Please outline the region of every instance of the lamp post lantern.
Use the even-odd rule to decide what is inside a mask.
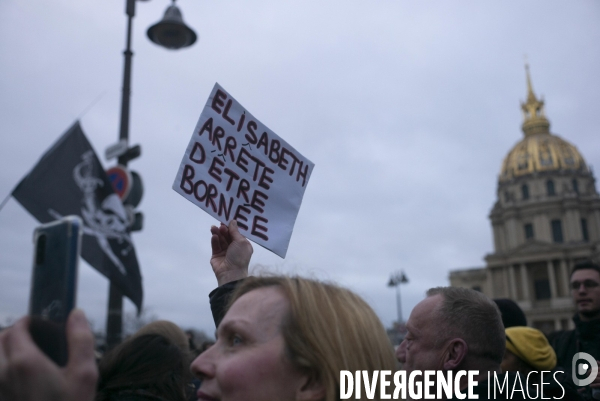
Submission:
[[[182,13],[175,4],[175,0],[172,0],[173,4],[167,8],[162,20],[150,27],[147,31],[147,35],[151,41],[166,48],[175,50],[192,45],[196,41],[197,37],[194,31],[186,25],[183,21]]]
[[[131,74],[133,53],[131,49],[132,22],[135,15],[135,6],[136,0],[126,0],[127,29],[126,34],[126,48],[124,52],[124,64],[119,141],[125,147],[125,151],[119,152],[118,161],[119,165],[126,167],[129,161],[142,155],[140,145],[129,147],[129,122],[131,90]],[[192,45],[196,40],[196,35],[194,31],[183,23],[181,12],[175,5],[173,0],[173,4],[167,8],[163,20],[148,29],[148,35],[153,42],[168,49],[178,49]],[[110,281],[109,300],[106,330],[107,334],[106,341],[109,349],[120,343],[122,336],[122,303],[123,295],[120,289]],[[137,212],[129,230],[141,230],[142,214]],[[138,190],[138,198],[141,198],[141,178],[137,174]],[[137,206],[140,199],[137,199],[133,207]]]

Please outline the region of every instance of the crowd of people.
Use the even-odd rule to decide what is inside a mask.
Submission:
[[[585,354],[600,361],[600,266],[590,261],[575,265],[570,278],[573,298],[576,306],[575,329],[553,333],[548,338],[538,330],[529,327],[521,310],[510,300],[492,300],[479,292],[467,288],[439,287],[428,290],[425,298],[414,307],[406,324],[407,335],[395,351],[378,316],[360,296],[337,285],[299,277],[275,276],[248,277],[252,248],[250,242],[239,233],[236,221],[227,226],[211,227],[212,267],[219,287],[208,295],[217,330],[215,343],[203,350],[192,350],[186,333],[172,323],[165,321],[151,323],[106,354],[99,363],[95,360],[93,338],[82,310],[74,310],[67,321],[68,363],[63,367],[56,365],[38,349],[30,336],[27,317],[0,333],[0,401],[139,401],[294,400],[335,401],[341,399],[340,371],[356,372],[356,379],[378,372],[403,372],[407,375],[423,378],[424,372],[431,371],[454,377],[454,391],[449,391],[438,382],[428,383],[435,399],[548,399],[585,400],[600,399],[600,375],[591,362],[578,364],[576,357]],[[356,392],[351,399],[386,399],[383,381],[375,382],[375,391]],[[591,383],[581,386],[576,371],[582,367],[592,374]],[[411,388],[406,398],[421,398],[426,382],[420,382],[420,393]]]

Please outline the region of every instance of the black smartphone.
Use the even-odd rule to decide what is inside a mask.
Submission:
[[[83,224],[79,216],[67,216],[61,219],[40,226],[34,230],[34,248],[33,267],[29,307],[30,323],[30,332],[37,345],[55,362],[61,366],[65,365],[68,358],[65,328],[66,321],[69,314],[76,304],[77,274],[81,243],[81,235]]]

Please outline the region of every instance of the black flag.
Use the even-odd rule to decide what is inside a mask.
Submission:
[[[79,215],[84,223],[82,243],[82,258],[119,287],[125,296],[131,299],[139,310],[141,309],[143,294],[140,271],[135,251],[128,228],[128,217],[121,201],[114,192],[106,174],[89,142],[82,131],[80,124],[76,122],[44,155],[28,175],[24,177],[12,193],[16,200],[38,220],[42,223],[53,221],[67,215]]]

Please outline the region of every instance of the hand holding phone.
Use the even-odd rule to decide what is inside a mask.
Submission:
[[[69,350],[69,361],[65,367],[60,367],[48,359],[34,342],[29,333],[29,325],[30,317],[21,319],[12,326],[0,332],[0,400],[39,401],[93,401],[95,397],[95,391],[98,375],[94,354],[94,338],[84,314],[81,310],[74,310],[69,316],[66,327]]]
[[[31,336],[38,346],[55,362],[60,366],[64,366],[67,361],[67,347],[65,331],[65,326],[68,315],[75,306],[76,300],[77,269],[80,251],[82,220],[77,216],[68,216],[48,224],[44,224],[34,230],[34,256],[29,311],[31,317],[29,328]]]

